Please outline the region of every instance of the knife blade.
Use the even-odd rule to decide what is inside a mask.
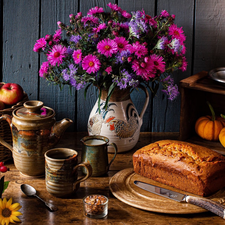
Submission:
[[[207,198],[201,197],[197,197],[189,195],[182,194],[177,192],[173,191],[163,188],[153,185],[136,180],[135,179],[134,184],[140,188],[150,192],[158,195],[164,197],[180,202],[186,202],[203,208],[214,213],[215,214],[225,219],[225,206],[224,206],[218,202],[211,200]]]

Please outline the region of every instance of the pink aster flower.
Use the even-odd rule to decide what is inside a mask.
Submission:
[[[113,10],[118,12],[122,12],[122,9],[116,4],[108,3],[107,6],[108,6]]]
[[[122,16],[128,19],[131,18],[131,14],[130,14],[124,10],[122,10]]]
[[[110,67],[107,67],[105,71],[109,74],[112,72],[112,66],[108,66]]]
[[[86,72],[90,74],[92,73],[96,73],[99,69],[101,65],[101,64],[98,58],[94,55],[88,54],[90,55],[85,56],[82,62],[82,67]]]
[[[97,7],[92,8],[88,11],[87,15],[93,15],[99,13],[103,13],[104,11],[102,7],[101,7],[95,6]]]
[[[81,22],[83,22],[85,26],[87,23],[98,24],[99,23],[99,19],[96,17],[90,16],[86,16],[87,17],[83,17],[81,20]]]
[[[97,44],[97,46],[98,52],[106,56],[107,57],[111,57],[112,55],[113,54],[117,52],[118,50],[117,43],[115,41],[108,38],[107,38],[105,39],[104,39]]]
[[[176,27],[178,26],[174,24],[169,27],[169,32],[168,30],[169,36],[170,34],[173,38],[177,38],[181,43],[185,41],[186,39],[185,35],[184,35],[182,27],[180,28]]]
[[[97,33],[104,29],[108,28],[107,27],[105,23],[101,24],[96,28],[93,28],[93,31]]]
[[[46,74],[48,73],[49,65],[49,63],[47,62],[43,62],[40,68],[39,73],[40,77],[42,77]]]
[[[73,57],[75,63],[78,64],[81,62],[82,58],[82,52],[79,48],[79,50],[75,50],[73,53],[72,57]]]
[[[50,64],[54,66],[56,66],[57,63],[58,65],[58,66],[63,63],[63,58],[66,56],[67,48],[61,45],[55,45],[54,47],[53,45],[52,51],[47,54],[47,58]]]
[[[183,57],[182,60],[182,66],[178,69],[181,69],[183,72],[186,71],[188,63],[187,64],[186,57]]]
[[[34,46],[33,51],[37,52],[41,49],[44,50],[46,46],[47,42],[46,42],[45,38],[39,38],[41,39],[37,40]]]
[[[136,58],[141,58],[141,57],[146,55],[148,53],[148,49],[145,47],[145,43],[141,44],[139,42],[135,42],[130,49],[131,53],[133,53],[138,57]]]
[[[163,17],[169,17],[170,15],[166,10],[162,10],[161,15]]]
[[[152,66],[149,62],[149,60],[144,60],[146,61],[140,60],[134,60],[132,63],[132,68],[135,73],[139,76],[140,76],[145,80],[149,80],[149,79],[154,77],[152,71],[153,71],[153,67]]]
[[[115,41],[117,44],[117,45],[119,52],[123,52],[121,51],[126,50],[128,49],[128,44],[129,42],[123,37],[117,37],[116,36]]]
[[[165,71],[165,65],[164,58],[161,56],[155,55],[157,54],[152,54],[150,57],[149,63],[152,64],[154,70],[160,71],[160,73],[166,72]]]
[[[57,43],[59,43],[59,40],[60,42],[62,32],[61,29],[57,29],[59,30],[56,30],[54,35],[53,36],[53,41]]]

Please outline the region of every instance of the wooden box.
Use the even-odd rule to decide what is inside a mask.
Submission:
[[[225,84],[213,80],[208,76],[208,72],[203,71],[195,75],[189,77],[180,81],[179,86],[180,91],[181,95],[181,104],[180,123],[180,127],[179,140],[186,140],[196,135],[195,130],[195,122],[200,116],[211,115],[210,110],[206,102],[209,101],[215,111],[216,115],[225,114]]]

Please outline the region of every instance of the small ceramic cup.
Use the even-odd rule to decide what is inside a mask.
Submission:
[[[45,172],[46,188],[49,193],[57,197],[67,197],[74,193],[80,187],[80,183],[84,181],[90,177],[92,173],[92,169],[90,163],[82,163],[78,164],[78,154],[75,150],[67,148],[57,148],[49,150],[45,153]],[[84,167],[87,171],[86,175],[78,179],[78,175],[77,170],[80,167]]]
[[[88,162],[91,164],[92,170],[92,176],[100,176],[105,175],[108,171],[110,166],[114,160],[117,154],[117,148],[116,144],[112,143],[108,144],[109,143],[109,139],[103,136],[97,135],[93,135],[91,136],[87,136],[82,138],[81,141],[83,143],[82,152],[82,161],[84,162]],[[108,146],[112,146],[115,152],[113,157],[109,163],[108,160]],[[87,170],[84,168],[82,168],[83,173],[87,174]]]

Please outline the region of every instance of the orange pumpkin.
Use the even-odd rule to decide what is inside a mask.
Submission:
[[[220,143],[224,146],[222,147],[225,147],[225,126],[221,131],[219,135],[219,139]]]
[[[213,116],[205,116],[201,117],[196,121],[195,126],[195,130],[198,135],[202,138],[211,141],[218,141],[219,139],[219,135],[221,131],[225,126],[225,119],[221,117],[217,117],[216,118],[215,113],[210,103],[208,102],[206,103],[208,104],[212,115]]]

